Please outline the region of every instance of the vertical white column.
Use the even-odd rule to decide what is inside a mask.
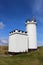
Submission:
[[[33,21],[27,21],[26,24],[26,29],[28,36],[29,40],[28,38],[29,41],[28,46],[29,49],[37,49],[37,36],[36,27],[36,23],[33,19]]]

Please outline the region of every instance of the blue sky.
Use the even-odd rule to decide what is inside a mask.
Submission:
[[[9,32],[15,29],[17,29],[25,31],[26,30],[25,26],[25,22],[28,18],[29,19],[31,20],[33,16],[35,17],[37,24],[37,35],[38,45],[41,45],[42,47],[43,43],[43,0],[0,0],[0,39],[1,41],[5,40],[3,41],[7,43],[6,41],[9,37]],[[4,40],[2,40],[2,39],[3,39]]]

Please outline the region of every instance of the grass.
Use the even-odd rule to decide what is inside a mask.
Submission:
[[[43,47],[39,47],[41,48],[38,48],[38,50],[30,52],[24,54],[23,52],[23,54],[19,54],[12,56],[4,56],[6,57],[2,56],[4,57],[0,56],[0,65],[43,65]]]

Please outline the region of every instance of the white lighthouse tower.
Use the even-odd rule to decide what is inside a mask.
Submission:
[[[26,23],[26,29],[28,37],[28,49],[37,49],[37,37],[36,28],[36,24],[37,24],[35,19],[34,18],[33,16],[32,20],[27,20]]]

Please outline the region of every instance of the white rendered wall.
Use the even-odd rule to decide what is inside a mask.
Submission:
[[[26,52],[27,51],[28,53],[28,48],[27,41],[27,37],[28,36],[19,34],[15,34],[10,36],[9,37],[9,50],[7,51],[12,52]]]
[[[29,37],[29,41],[28,48],[31,49],[37,49],[37,38],[36,27],[36,23],[34,22],[31,23],[30,21],[29,23],[27,23],[26,27],[27,33]]]
[[[16,44],[15,46],[16,40],[15,42],[16,36],[17,35],[10,35],[9,38],[9,43],[8,48],[8,52],[14,52],[16,47],[15,48]]]

